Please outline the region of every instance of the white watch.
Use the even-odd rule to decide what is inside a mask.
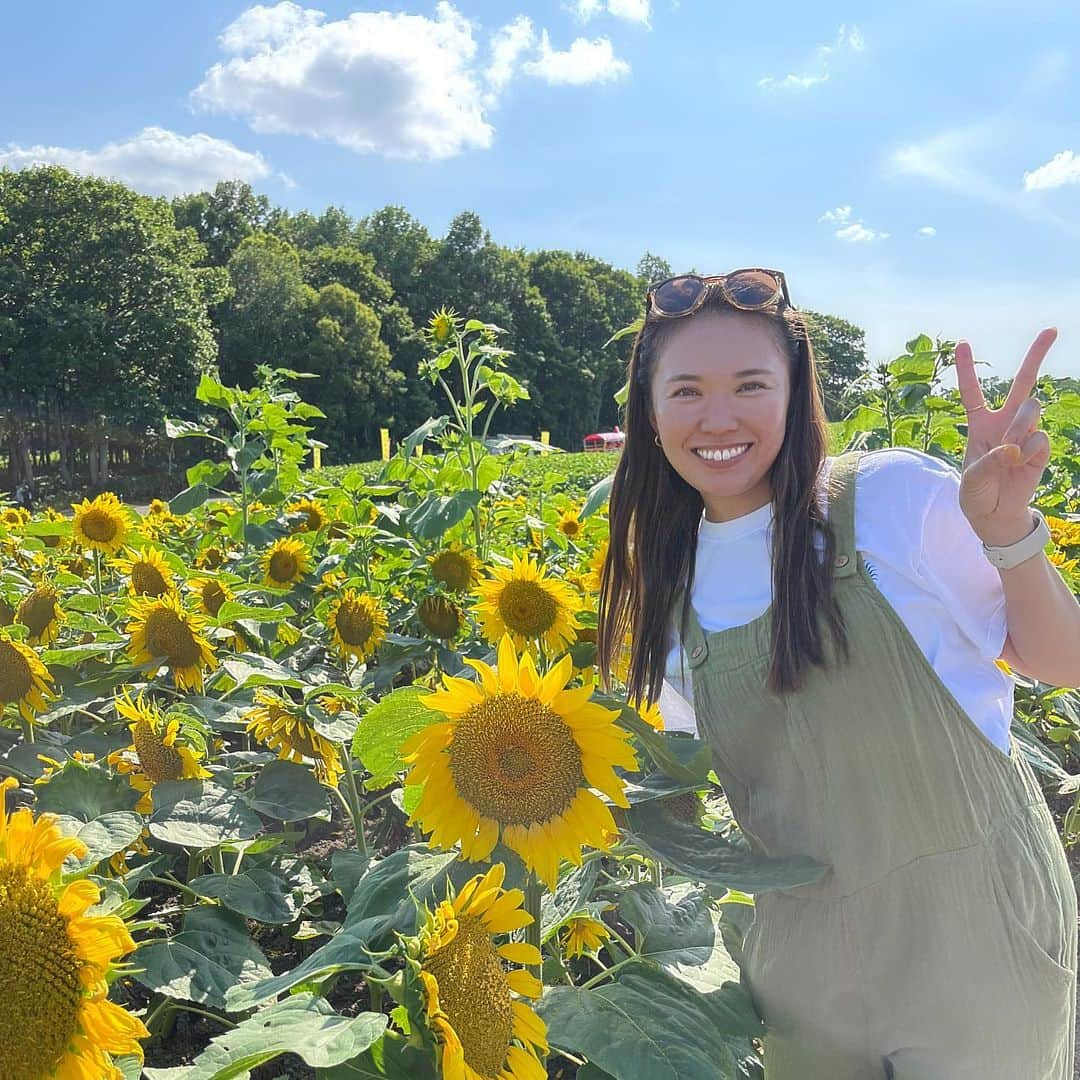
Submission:
[[[983,550],[986,557],[991,564],[1000,569],[1010,569],[1042,552],[1046,545],[1052,538],[1044,517],[1037,509],[1031,508],[1031,512],[1036,523],[1032,532],[1017,542],[1007,546],[990,546],[983,543]]]

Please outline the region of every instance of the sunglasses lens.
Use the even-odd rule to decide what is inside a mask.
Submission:
[[[659,311],[670,315],[680,314],[690,310],[698,300],[706,284],[699,278],[686,276],[672,279],[661,284],[653,293],[653,301]]]
[[[738,272],[728,277],[726,283],[728,294],[736,304],[751,308],[763,307],[773,301],[781,292],[781,287],[777,278],[768,272],[759,270],[751,270]]]

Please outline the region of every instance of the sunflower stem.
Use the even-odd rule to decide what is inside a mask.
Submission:
[[[532,922],[525,927],[525,941],[540,950],[541,946],[542,931],[541,920],[541,910],[543,891],[543,886],[534,873],[530,872],[526,879],[524,893],[524,908],[533,917]],[[530,966],[530,970],[537,978],[541,978],[541,968],[537,966]]]
[[[23,718],[23,724],[26,740],[30,744],[35,744],[34,727],[32,722]]]
[[[99,614],[104,619],[104,604],[101,574],[100,551],[95,548],[94,553],[95,583]]]
[[[361,854],[366,858],[369,854],[367,842],[363,827],[364,814],[354,774],[349,747],[342,743],[341,747],[344,760],[349,793],[350,810],[353,821],[357,847]]]

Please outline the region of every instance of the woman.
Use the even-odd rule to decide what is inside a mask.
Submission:
[[[628,692],[660,703],[670,726],[680,726],[680,703],[710,747],[733,814],[754,849],[772,855],[809,854],[829,868],[814,884],[760,894],[743,953],[744,978],[767,1026],[765,1065],[768,1080],[1073,1080],[1078,907],[1069,869],[1041,789],[1009,733],[1013,685],[993,660],[1056,686],[1080,683],[1080,607],[1042,551],[1049,534],[1030,502],[1050,454],[1031,391],[1055,330],[1037,336],[1001,410],[987,408],[966,342],[954,355],[969,436],[962,475],[928,455],[898,448],[827,458],[825,419],[806,330],[779,271],[744,270],[708,279],[686,274],[653,288],[630,361],[625,446],[611,491],[609,557],[603,571],[598,641],[604,684],[627,632],[632,636]]]

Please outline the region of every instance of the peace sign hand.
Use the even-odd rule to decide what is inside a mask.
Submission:
[[[1040,332],[1029,349],[1015,377],[1003,406],[995,411],[988,407],[977,378],[970,345],[965,341],[958,342],[954,355],[960,396],[967,414],[968,436],[959,491],[960,507],[978,536],[989,546],[1010,545],[1032,532],[1033,520],[1028,508],[1050,456],[1050,441],[1039,427],[1041,404],[1031,396],[1043,360],[1058,335],[1053,327]]]

